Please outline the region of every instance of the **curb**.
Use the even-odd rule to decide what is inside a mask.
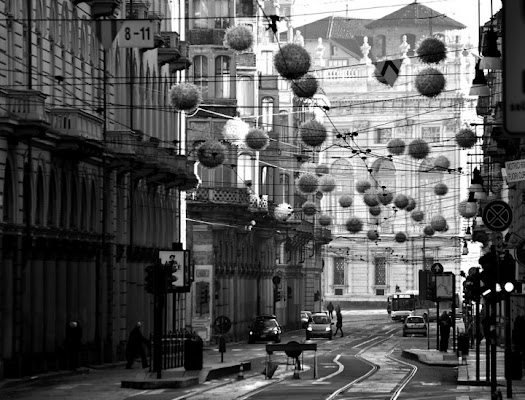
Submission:
[[[409,351],[403,350],[402,349],[401,357],[411,360],[416,361],[418,361],[424,364],[429,365],[444,367],[456,367],[460,365],[459,361],[451,361],[445,362],[433,361],[429,361],[426,356],[417,354]]]
[[[7,381],[3,382],[0,381],[0,390],[3,389],[10,388],[26,384],[30,384],[47,380],[48,379],[54,379],[68,377],[72,376],[77,375],[89,374],[89,368],[80,368],[70,371],[64,371],[54,372],[46,374],[17,379],[8,379]]]

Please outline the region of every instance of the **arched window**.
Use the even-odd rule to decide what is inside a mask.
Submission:
[[[215,60],[215,66],[216,84],[215,97],[218,98],[228,99],[231,95],[231,91],[230,87],[231,83],[230,70],[230,57],[226,56],[218,56]]]
[[[266,97],[262,99],[262,119],[261,124],[263,129],[267,131],[273,131],[273,123],[274,103],[274,99],[271,97]]]
[[[249,186],[253,183],[254,167],[254,155],[244,153],[239,155],[238,160],[237,182],[238,184],[237,186],[241,188]]]
[[[279,110],[279,118],[278,131],[279,133],[278,140],[286,141],[291,139],[290,136],[290,129],[289,112],[285,110],[281,110],[280,112]]]
[[[208,61],[207,57],[200,55],[194,57],[193,62],[193,70],[194,84],[198,86],[201,90],[203,98],[208,98],[209,94],[208,87]]]

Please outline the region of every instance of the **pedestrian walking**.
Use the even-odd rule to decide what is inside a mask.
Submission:
[[[337,304],[335,308],[336,314],[339,313],[341,313],[341,308],[339,304]]]
[[[390,319],[392,307],[390,300],[387,300],[387,309],[386,307],[387,311],[388,317]]]
[[[67,365],[68,369],[74,370],[79,367],[79,358],[81,345],[82,335],[82,329],[77,321],[72,320],[67,324],[66,329],[65,345]]]
[[[440,351],[447,352],[448,348],[448,344],[452,322],[450,317],[446,311],[444,311],[441,316],[439,320],[440,344]]]
[[[333,318],[333,315],[334,307],[331,301],[330,301],[327,306],[328,307],[326,307],[329,314],[330,318]]]
[[[342,329],[342,316],[341,312],[337,312],[339,313],[336,313],[336,321],[337,319],[336,326],[336,330],[334,335],[335,337],[340,330],[342,338],[344,335]]]
[[[140,356],[143,368],[148,368],[148,361],[146,349],[150,343],[148,339],[144,337],[141,328],[142,324],[139,320],[134,328],[130,333],[126,348],[126,357],[127,361],[126,368],[131,369],[133,365],[135,358]]]

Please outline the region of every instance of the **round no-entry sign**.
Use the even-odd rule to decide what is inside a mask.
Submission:
[[[506,230],[510,225],[512,221],[512,210],[509,205],[505,202],[500,200],[495,200],[488,203],[483,210],[482,219],[489,230],[499,232]]]

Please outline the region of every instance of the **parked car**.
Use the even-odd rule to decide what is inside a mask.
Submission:
[[[311,320],[312,311],[301,311],[301,325],[302,329],[306,329]]]
[[[326,313],[322,312],[312,313],[311,320],[306,330],[306,340],[316,337],[325,338],[332,340],[333,334],[332,327],[334,324]]]
[[[280,325],[277,319],[274,315],[261,315],[256,317],[252,323],[249,328],[249,334],[248,343],[255,343],[255,341],[273,341],[276,343],[280,343],[282,330]]]
[[[421,316],[408,316],[405,320],[403,327],[403,336],[405,337],[410,334],[420,334],[427,337],[427,325],[425,319]]]

